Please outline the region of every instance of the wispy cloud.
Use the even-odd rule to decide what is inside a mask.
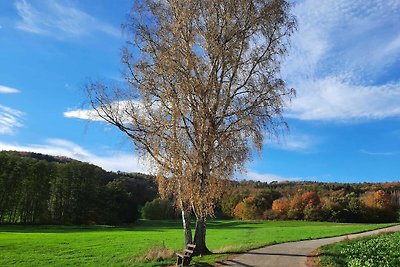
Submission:
[[[17,93],[21,92],[17,89],[11,87],[3,86],[5,85],[0,85],[0,93]]]
[[[129,114],[135,112],[139,112],[145,116],[147,114],[142,104],[138,101],[133,100],[127,101],[123,100],[121,101],[115,101],[110,104],[107,108],[112,109],[114,114],[119,117],[122,121],[129,122],[130,120]],[[86,109],[72,109],[67,111],[63,113],[63,116],[67,118],[76,118],[85,120],[98,121],[105,121],[101,117],[97,111],[92,108]],[[99,110],[101,116],[106,117],[106,113]],[[156,108],[156,104],[154,104],[154,108]]]
[[[313,147],[318,141],[316,137],[314,136],[309,135],[305,134],[287,134],[289,135],[285,135],[279,136],[275,138],[266,139],[265,143],[266,145],[276,149],[291,151],[307,152],[311,150]]]
[[[360,152],[368,155],[375,156],[391,156],[398,155],[400,152],[398,151],[379,152],[374,152],[362,149],[361,151],[360,149]]]
[[[16,8],[21,19],[16,26],[18,29],[32,33],[51,36],[56,38],[71,37],[79,37],[88,35],[91,33],[101,32],[113,36],[117,37],[121,36],[120,30],[111,25],[101,21],[90,15],[72,6],[63,5],[58,1],[52,1],[48,0],[40,1],[40,6],[38,3],[36,6],[24,0],[17,0],[15,4]]]
[[[75,110],[70,110],[63,113],[63,116],[67,118],[76,118],[86,120],[99,121],[103,121],[103,120],[94,109],[73,109]]]
[[[23,125],[21,121],[24,114],[24,113],[20,111],[6,106],[0,105],[0,134],[13,134],[17,127],[18,128],[23,126]]]
[[[283,68],[283,75],[290,85],[297,89],[298,96],[287,109],[289,117],[305,120],[329,120],[378,119],[391,116],[400,116],[400,111],[395,102],[400,103],[400,74],[398,70],[398,59],[400,55],[400,30],[398,26],[398,15],[400,11],[400,2],[396,0],[382,1],[375,0],[367,1],[356,0],[352,1],[342,0],[333,1],[305,0],[299,2],[295,5],[294,12],[297,16],[299,24],[299,30],[293,39],[290,55]]]
[[[51,155],[68,157],[97,165],[107,170],[111,171],[140,172],[148,173],[150,168],[147,162],[140,159],[132,153],[109,151],[108,155],[103,156],[97,155],[78,145],[68,140],[60,139],[48,139],[42,144],[30,144],[26,145],[14,144],[0,142],[0,150],[26,151]]]

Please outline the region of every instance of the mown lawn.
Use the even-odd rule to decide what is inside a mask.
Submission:
[[[163,261],[146,261],[139,258],[153,246],[162,246],[175,251],[181,250],[183,243],[183,232],[179,221],[141,221],[136,224],[128,227],[90,226],[0,226],[0,266],[139,266],[157,266],[174,263],[174,259]],[[218,254],[212,256],[200,257],[195,258],[194,262],[199,266],[226,258],[228,253],[239,252],[269,244],[340,235],[380,228],[390,224],[346,224],[319,222],[281,221],[252,222],[232,221],[212,221],[208,223],[207,242],[209,249]]]
[[[345,241],[325,246],[321,248],[320,253],[321,253],[320,262],[320,266],[335,266],[340,267],[344,266],[353,267],[400,267],[400,232],[395,233],[375,235],[352,240]]]

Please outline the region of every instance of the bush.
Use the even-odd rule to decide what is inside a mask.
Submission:
[[[174,210],[174,208],[171,202],[169,201],[158,198],[148,202],[147,201],[141,211],[142,213],[142,219],[155,220],[172,219],[176,218],[176,214]]]

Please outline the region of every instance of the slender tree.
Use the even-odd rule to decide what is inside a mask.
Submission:
[[[125,88],[110,87],[101,83],[90,83],[86,87],[91,106],[102,119],[115,126],[131,138],[139,151],[151,161],[160,183],[160,193],[173,193],[182,212],[186,243],[194,241],[197,255],[209,253],[205,242],[207,218],[212,215],[216,201],[220,196],[223,179],[232,177],[235,171],[243,169],[245,162],[249,159],[252,148],[261,149],[264,135],[276,133],[279,126],[284,125],[281,114],[285,104],[294,94],[294,90],[289,88],[280,77],[280,63],[287,50],[288,40],[296,25],[294,17],[290,13],[290,4],[283,0],[141,0],[136,2],[125,27],[129,40],[123,51],[122,61],[127,70],[126,80],[130,84]],[[196,218],[196,230],[193,241],[189,221],[191,212]]]

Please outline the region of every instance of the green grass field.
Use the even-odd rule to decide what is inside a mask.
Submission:
[[[0,226],[0,266],[153,266],[157,266],[174,263],[173,259],[161,261],[146,261],[139,258],[153,246],[162,246],[175,251],[181,250],[183,245],[183,232],[179,221],[141,221],[129,227],[89,226]],[[212,221],[208,223],[207,242],[210,250],[219,254],[195,258],[194,262],[199,266],[226,258],[229,253],[239,252],[270,244],[340,235],[380,228],[389,224],[346,224],[319,222],[283,221],[250,222],[234,221]]]
[[[354,267],[396,267],[400,266],[400,251],[399,247],[400,241],[400,232],[395,233],[376,235],[337,243],[325,246],[321,248],[320,266],[335,266],[339,267],[343,266]]]

